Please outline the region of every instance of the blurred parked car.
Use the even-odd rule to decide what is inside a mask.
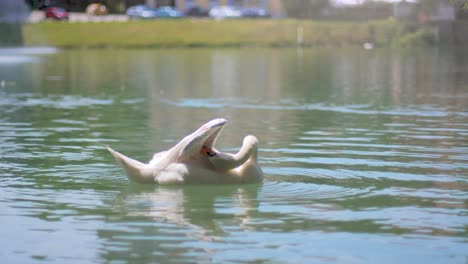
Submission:
[[[126,14],[132,19],[144,19],[167,18],[178,18],[183,16],[183,14],[179,11],[171,7],[166,6],[158,8],[152,8],[145,5],[137,5],[132,7],[128,8]]]
[[[68,20],[69,18],[69,14],[64,8],[56,7],[48,7],[44,9],[45,17],[47,20],[48,18],[58,20]]]
[[[186,15],[184,16],[197,17],[208,17],[209,15],[209,11],[198,6],[194,6],[187,8],[184,13]]]
[[[156,17],[159,18],[179,18],[183,17],[183,14],[179,11],[171,7],[167,6],[163,6],[157,9],[156,10]]]
[[[216,19],[240,18],[242,16],[242,12],[238,9],[230,6],[215,6],[217,7],[213,7],[209,12],[209,16]]]
[[[88,5],[86,9],[86,13],[89,15],[106,15],[108,12],[108,10],[106,6],[102,4],[98,3],[94,3],[89,5]]]
[[[256,7],[250,7],[242,9],[242,17],[251,18],[265,18],[270,17],[270,16],[266,10]]]
[[[155,18],[156,16],[156,10],[155,8],[151,8],[145,5],[135,5],[137,6],[133,6],[127,9],[126,14],[130,17],[128,18],[136,19],[140,19]]]

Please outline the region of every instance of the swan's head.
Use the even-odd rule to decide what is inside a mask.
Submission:
[[[250,160],[256,163],[257,155],[258,141],[256,137],[251,135],[245,137],[241,149],[235,154],[221,152],[215,149],[215,143],[227,121],[226,119],[219,118],[210,121],[191,134],[185,137],[176,147],[177,148],[181,147],[180,149],[178,161],[182,162],[198,160],[206,160],[219,171],[227,171],[238,167]]]
[[[208,151],[212,151],[216,142],[216,141],[219,136],[221,131],[227,122],[227,120],[223,118],[219,118],[210,121],[202,126],[196,131],[200,131],[203,134],[202,139],[203,142],[201,151],[203,152],[203,150]]]
[[[227,120],[223,118],[218,118],[210,121],[201,126],[201,127],[191,134],[185,137],[176,147],[181,147],[179,157],[179,161],[184,160],[192,159],[197,156],[201,155],[205,156],[209,156],[213,155],[217,152],[214,148],[218,137],[219,137],[220,133],[227,122]]]

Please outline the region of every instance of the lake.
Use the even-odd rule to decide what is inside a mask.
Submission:
[[[466,263],[468,258],[468,54],[450,48],[406,50],[377,49],[370,51],[358,49],[199,49],[59,50],[48,47],[0,49],[0,255],[4,263],[54,262],[59,263],[234,263]],[[153,153],[169,148],[204,123],[215,117],[224,117],[229,120],[217,143],[218,149],[230,152],[238,151],[244,136],[254,133],[260,141],[259,159],[265,175],[264,183],[255,185],[226,185],[160,186],[131,183],[106,149],[106,145],[141,161],[148,161]]]

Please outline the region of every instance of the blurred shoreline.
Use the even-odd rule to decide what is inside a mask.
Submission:
[[[21,37],[23,46],[38,46],[47,45],[62,48],[165,48],[194,47],[341,47],[359,46],[369,50],[375,47],[436,45],[438,43],[437,34],[433,27],[414,23],[399,22],[395,20],[379,20],[355,22],[350,21],[344,22],[289,19],[241,19],[223,20],[201,19],[166,19],[144,20],[129,20],[120,15],[92,16],[84,14],[70,16],[70,21],[41,21],[39,13],[34,13],[28,18],[29,23],[21,25]]]

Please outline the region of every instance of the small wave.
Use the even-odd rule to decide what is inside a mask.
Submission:
[[[39,55],[44,55],[57,53],[58,49],[51,47],[20,47],[18,48],[0,48],[0,64],[16,64],[31,63],[39,61]]]
[[[0,55],[0,64],[17,64],[28,63],[37,62],[38,60],[38,59],[32,56],[20,55]]]
[[[290,181],[292,179],[287,179],[288,181],[282,181],[284,178],[273,177],[274,180],[270,180],[264,184],[263,193],[266,202],[283,203],[291,204],[292,203],[304,204],[304,201],[321,200],[340,200],[355,197],[363,197],[372,192],[372,188],[354,188],[323,184],[315,184],[296,181]]]
[[[54,54],[59,52],[60,50],[57,48],[49,46],[37,46],[35,47],[18,47],[4,48],[0,48],[0,55],[3,54],[10,54],[8,55],[14,54],[18,54],[37,55],[41,55]]]
[[[103,99],[86,97],[76,96],[60,96],[38,97],[36,95],[27,93],[25,94],[14,94],[16,95],[9,94],[0,99],[0,106],[23,107],[36,107],[34,106],[50,107],[62,109],[74,109],[80,107],[90,107],[95,106],[110,105],[114,103],[114,98],[101,98]]]
[[[449,115],[460,115],[463,113],[453,112],[444,108],[412,106],[405,107],[373,109],[371,105],[337,105],[322,103],[286,103],[283,101],[279,102],[263,103],[256,101],[237,99],[218,99],[209,99],[183,98],[175,101],[167,99],[161,99],[162,103],[173,105],[180,107],[201,108],[230,108],[251,109],[274,110],[298,110],[325,111],[349,114],[370,115],[408,116],[429,117],[445,117]]]

